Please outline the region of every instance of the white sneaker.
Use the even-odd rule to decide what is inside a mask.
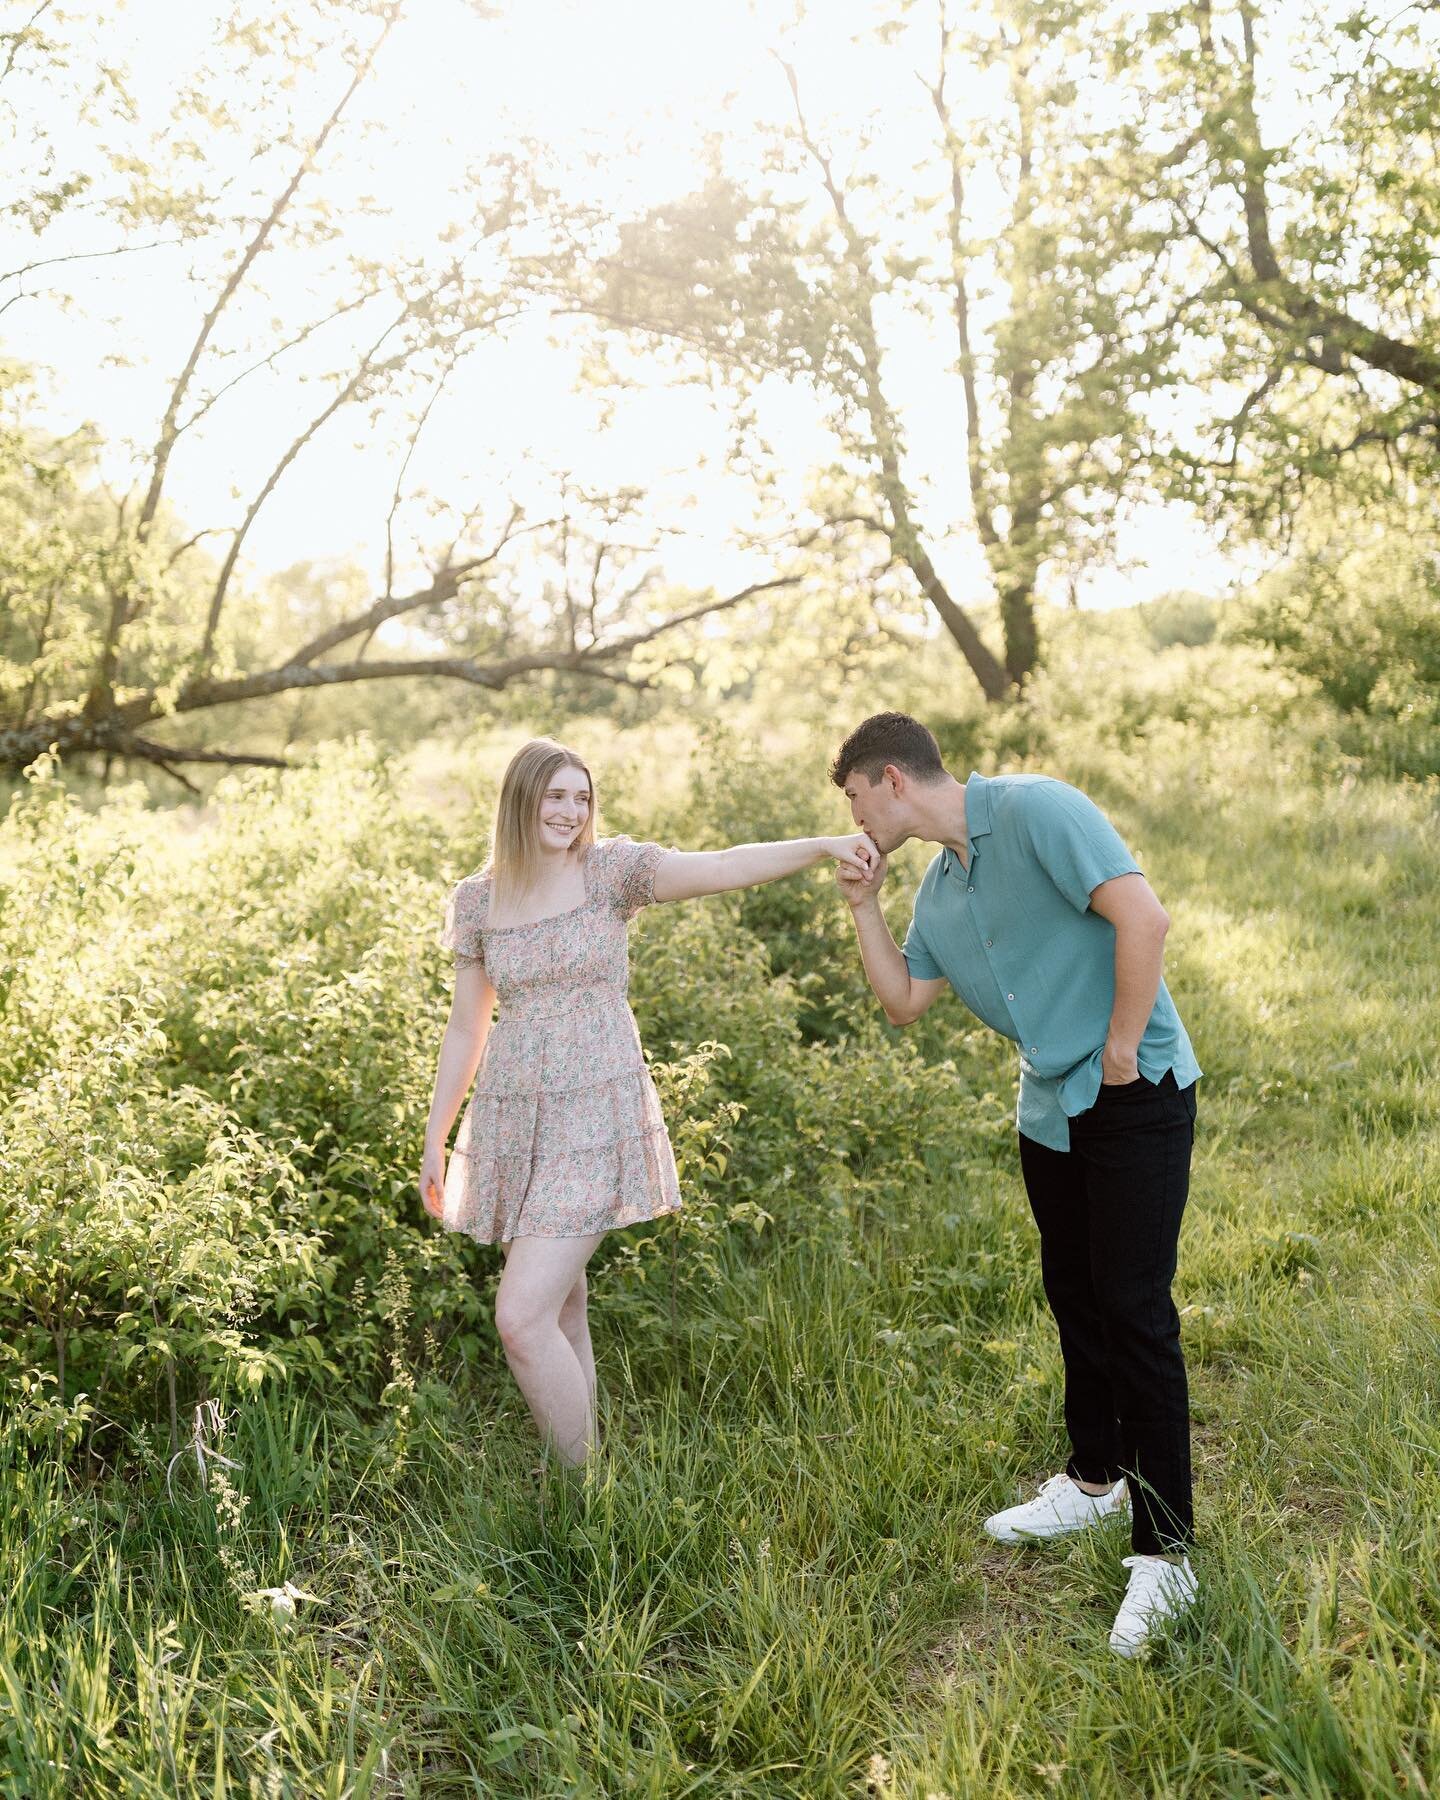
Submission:
[[[1123,1565],[1131,1570],[1128,1590],[1110,1634],[1110,1647],[1122,1656],[1134,1657],[1145,1651],[1162,1626],[1186,1613],[1198,1595],[1198,1582],[1187,1559],[1177,1564],[1155,1556],[1136,1555],[1123,1558]]]
[[[1034,1500],[997,1512],[984,1521],[983,1530],[999,1542],[1013,1544],[1055,1538],[1081,1530],[1125,1510],[1127,1503],[1127,1488],[1123,1479],[1101,1495],[1086,1494],[1067,1474],[1061,1473],[1044,1482]]]

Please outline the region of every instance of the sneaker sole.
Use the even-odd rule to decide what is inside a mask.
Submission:
[[[1033,1545],[1057,1540],[1074,1534],[1086,1527],[1079,1527],[1052,1532],[1029,1532],[1014,1530],[995,1530],[986,1525],[981,1528],[995,1542],[1010,1545]]]
[[[1037,1544],[1056,1540],[1109,1524],[1116,1519],[1128,1518],[1128,1509],[1118,1509],[1095,1518],[1049,1531],[1026,1531],[1009,1528],[1002,1530],[994,1529],[988,1521],[982,1522],[982,1530],[994,1541],[1010,1544]]]

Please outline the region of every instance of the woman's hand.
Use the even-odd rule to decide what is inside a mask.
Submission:
[[[437,1219],[442,1219],[445,1181],[445,1154],[444,1145],[426,1143],[419,1179],[419,1192],[426,1211]]]
[[[853,870],[857,876],[868,876],[881,859],[879,849],[867,833],[859,832],[822,840],[827,854],[835,858],[840,867],[837,874],[844,869]]]

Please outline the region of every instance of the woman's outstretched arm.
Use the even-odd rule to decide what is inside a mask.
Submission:
[[[419,1187],[424,1208],[437,1218],[442,1215],[445,1177],[445,1149],[451,1127],[475,1077],[490,1032],[496,995],[481,962],[464,962],[457,965],[450,1013],[440,1050],[432,1102],[427,1123]]]
[[[844,835],[744,844],[717,851],[696,852],[673,850],[658,865],[654,879],[655,901],[682,900],[759,885],[800,871],[832,858],[864,873],[880,852],[865,832]]]

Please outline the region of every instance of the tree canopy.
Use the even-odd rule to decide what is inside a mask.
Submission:
[[[180,725],[268,697],[392,679],[457,681],[490,693],[551,671],[612,684],[650,679],[638,652],[701,618],[827,585],[898,596],[936,620],[990,701],[1020,693],[1043,659],[1039,604],[1112,556],[1126,511],[1160,495],[1281,554],[1303,507],[1422,509],[1435,473],[1440,365],[1433,269],[1438,212],[1434,10],[1314,7],[1313,30],[1283,33],[1245,0],[1156,10],[1084,0],[876,5],[868,38],[878,104],[858,113],[779,34],[768,77],[784,106],[753,140],[711,131],[703,183],[636,210],[598,196],[581,148],[496,139],[481,158],[439,172],[444,224],[378,254],[380,203],[365,185],[392,128],[370,95],[408,17],[400,0],[339,9],[311,0],[257,23],[222,13],[162,122],[139,116],[131,70],[97,60],[79,17],[42,4],[3,38],[0,85],[13,132],[35,151],[2,199],[12,247],[0,283],[0,315],[50,305],[122,304],[139,258],[161,254],[188,309],[163,365],[147,366],[152,424],[143,442],[117,443],[95,422],[61,435],[46,424],[43,371],[4,365],[0,553],[0,760],[18,769],[45,750],[156,761],[265,760],[275,755]],[[755,496],[743,578],[701,585],[671,574],[673,535],[642,490],[581,483],[554,469],[539,507],[500,471],[469,490],[424,468],[424,440],[469,358],[507,345],[520,321],[547,323],[575,381],[642,389],[700,382],[732,421],[731,470]],[[269,506],[347,432],[387,465],[380,568],[367,584],[301,597],[263,639],[247,551]],[[242,395],[263,395],[262,424],[237,441],[229,516],[187,518],[172,498],[187,456],[226,433]],[[799,504],[780,499],[766,407],[781,388],[811,410],[822,443]],[[944,396],[954,422],[940,456],[917,453],[916,393]],[[806,606],[803,636],[839,651],[854,621]]]

